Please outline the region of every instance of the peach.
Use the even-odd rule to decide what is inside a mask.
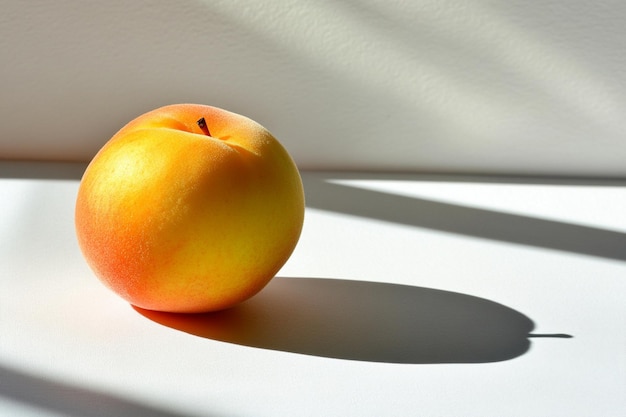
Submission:
[[[205,312],[228,308],[253,296],[271,280],[292,254],[299,239],[304,219],[304,191],[297,167],[285,148],[261,125],[243,116],[215,107],[193,104],[176,104],[157,109],[140,116],[123,127],[106,143],[89,164],[80,183],[76,202],[75,223],[79,246],[88,264],[103,283],[131,304],[145,309],[172,312]]]

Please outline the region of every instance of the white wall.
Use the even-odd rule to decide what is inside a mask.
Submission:
[[[325,168],[626,176],[626,3],[618,0],[586,1],[550,0],[544,2],[433,0],[257,0],[69,1],[4,0],[0,18],[0,158],[88,160],[119,127],[141,113],[161,105],[179,102],[197,102],[219,106],[247,115],[268,127],[288,148],[301,168]]]

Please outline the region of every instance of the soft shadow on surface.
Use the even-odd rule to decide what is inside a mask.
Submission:
[[[52,379],[31,375],[15,369],[0,365],[0,397],[32,407],[70,417],[191,417],[190,415],[169,411],[147,404],[123,398],[107,393],[95,391]]]
[[[376,362],[414,364],[457,363],[481,363],[508,360],[521,355],[529,349],[528,335],[535,325],[528,317],[503,305],[484,299],[458,293],[418,287],[385,283],[319,278],[275,278],[263,291],[251,299],[229,310],[211,313],[189,315],[149,311],[134,307],[140,314],[162,325],[205,338],[247,346],[331,358]]]
[[[626,257],[626,234],[608,230],[562,222],[471,207],[356,188],[330,182],[335,176],[311,175],[303,177],[308,207],[360,216],[446,232],[511,243],[557,250],[624,261]],[[527,183],[551,183],[558,184],[557,180],[528,179]],[[592,179],[587,182],[577,180],[585,184],[593,184]],[[561,180],[563,184],[574,183],[567,180]],[[519,178],[516,183],[526,183]],[[490,181],[499,182],[498,177]],[[624,183],[608,182],[615,185]]]

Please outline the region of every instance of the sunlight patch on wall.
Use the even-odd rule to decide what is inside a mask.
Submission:
[[[396,0],[391,2],[368,1],[364,3],[306,2],[299,0],[287,0],[275,3],[251,3],[243,6],[237,2],[210,2],[220,13],[327,71],[399,99],[421,112],[431,112],[442,121],[456,127],[450,133],[462,132],[467,139],[505,141],[515,126],[532,134],[537,117],[585,120],[600,132],[615,134],[626,127],[622,116],[626,108],[606,84],[564,51],[479,3],[426,1],[414,2]]]

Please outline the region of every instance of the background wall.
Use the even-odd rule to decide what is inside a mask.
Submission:
[[[176,102],[197,102],[219,106],[247,115],[268,127],[286,146],[302,169],[359,169],[446,172],[626,176],[626,24],[626,3],[617,0],[587,1],[548,0],[543,2],[434,0],[257,0],[67,1],[4,0],[0,20],[0,159],[88,160],[118,128],[136,116],[155,107]]]

